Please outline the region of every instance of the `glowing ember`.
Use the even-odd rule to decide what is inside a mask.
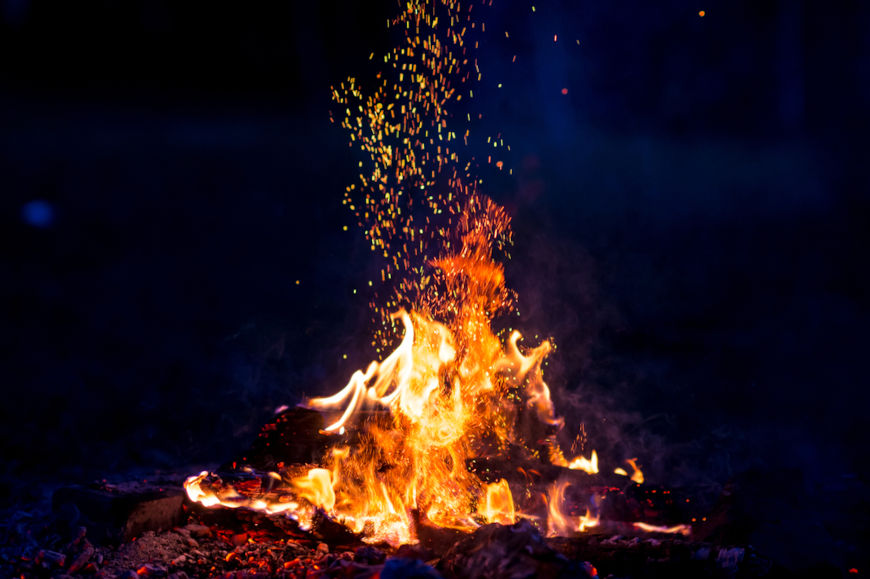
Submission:
[[[401,342],[381,360],[353,374],[345,387],[333,395],[310,399],[307,404],[330,419],[323,431],[332,440],[323,462],[265,474],[257,487],[240,492],[205,471],[184,483],[190,499],[206,506],[220,505],[289,515],[307,529],[318,509],[370,540],[400,544],[414,541],[413,518],[458,530],[471,530],[486,522],[513,523],[521,516],[540,521],[540,513],[523,513],[505,479],[488,484],[468,468],[475,460],[505,456],[530,463],[545,463],[594,475],[599,472],[597,452],[567,460],[555,438],[564,423],[556,414],[541,367],[552,346],[546,340],[532,348],[521,347],[518,330],[501,337],[491,326],[498,315],[512,312],[513,294],[505,285],[504,269],[495,256],[511,244],[510,219],[505,210],[478,192],[480,180],[472,174],[473,160],[462,159],[458,143],[468,144],[470,129],[455,131],[449,109],[467,95],[472,98],[471,78],[480,78],[477,64],[467,47],[466,30],[473,27],[470,10],[454,0],[409,0],[392,24],[403,33],[403,43],[382,59],[388,71],[380,73],[369,96],[353,77],[333,90],[333,100],[345,109],[341,125],[350,132],[350,140],[370,156],[369,170],[347,189],[345,200],[375,251],[386,259],[380,278],[387,298],[375,296],[372,305],[379,325],[372,342],[379,354],[388,352],[402,327]],[[588,507],[584,516],[565,515],[567,483],[553,484],[546,496],[546,530],[551,536],[582,532],[600,523]],[[643,483],[642,473],[631,458],[632,481]],[[505,143],[490,137],[487,141],[497,148]]]

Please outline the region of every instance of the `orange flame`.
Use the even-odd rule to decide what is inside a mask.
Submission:
[[[332,484],[331,475],[328,470],[320,468],[310,469],[307,476],[294,479],[293,484],[297,489],[299,497],[308,501],[313,505],[321,508],[327,512],[331,512],[335,505],[335,496]]]
[[[505,480],[483,489],[481,482],[466,468],[467,460],[481,456],[482,450],[523,443],[512,420],[526,408],[544,423],[558,426],[548,388],[541,375],[541,362],[550,345],[545,342],[525,355],[518,349],[519,332],[512,333],[504,352],[483,313],[467,311],[463,305],[457,310],[466,328],[461,332],[461,348],[455,331],[416,312],[397,312],[406,332],[401,343],[381,364],[372,363],[365,372],[356,372],[346,387],[333,397],[312,399],[310,405],[322,411],[339,411],[339,418],[324,429],[333,434],[344,428],[353,428],[360,434],[353,456],[332,459],[331,470],[342,476],[333,482],[337,515],[347,521],[363,520],[374,526],[373,533],[378,536],[384,515],[396,515],[405,520],[407,510],[418,508],[427,519],[441,526],[463,529],[475,528],[471,505],[480,501],[486,505],[482,514],[488,521],[514,521],[513,501]],[[360,417],[365,408],[375,408],[375,413]],[[525,404],[510,401],[511,396]],[[389,412],[377,413],[379,407]]]
[[[565,501],[565,492],[570,483],[554,483],[549,489],[546,499],[548,509],[547,536],[560,536],[567,535],[577,532],[584,532],[589,528],[597,526],[600,520],[598,515],[592,515],[591,510],[587,507],[585,514],[578,517],[568,515],[563,512]]]
[[[637,484],[644,484],[644,476],[642,470],[637,465],[637,458],[632,458],[625,461],[631,466],[633,472],[630,476],[630,479]],[[629,476],[628,472],[624,469],[618,466],[614,471],[614,473],[622,476]]]
[[[648,532],[652,532],[672,534],[680,534],[688,537],[691,533],[691,526],[682,524],[673,526],[659,526],[641,522],[636,522],[632,525],[638,529]]]
[[[592,516],[588,507],[587,506],[586,514],[581,516],[578,529],[580,532],[584,532],[588,528],[595,527],[599,525],[600,519],[599,515]]]
[[[488,522],[494,522],[508,525],[516,522],[516,517],[513,499],[510,489],[506,480],[502,479],[498,482],[487,485],[485,505],[481,514]]]
[[[379,275],[388,293],[371,298],[376,317],[384,325],[375,331],[374,344],[381,360],[353,373],[345,387],[332,395],[310,399],[307,404],[330,418],[324,430],[334,441],[322,464],[300,466],[304,471],[269,473],[263,489],[242,493],[229,485],[216,485],[207,471],[189,478],[184,485],[191,500],[205,504],[289,514],[307,528],[318,508],[373,541],[384,540],[395,545],[414,541],[412,519],[419,517],[440,526],[466,530],[477,528],[481,520],[511,524],[519,515],[506,480],[487,485],[467,467],[476,458],[512,453],[592,475],[599,472],[597,452],[567,460],[555,438],[564,421],[557,416],[541,366],[552,348],[547,340],[532,348],[520,347],[521,333],[509,330],[506,337],[491,328],[498,314],[511,313],[514,295],[505,285],[504,266],[493,257],[513,242],[507,211],[479,192],[480,179],[472,173],[473,159],[460,159],[459,142],[467,143],[471,129],[451,130],[448,109],[465,95],[473,99],[470,62],[477,63],[467,50],[465,23],[471,23],[471,5],[464,9],[458,0],[409,0],[393,23],[403,33],[403,43],[385,55],[384,62],[396,72],[390,80],[379,73],[372,93],[366,95],[354,77],[333,90],[333,100],[345,111],[341,125],[369,159],[358,183],[348,187],[344,198],[374,250],[387,260]],[[590,511],[580,517],[563,514],[566,484],[557,484],[547,494],[549,534],[575,533],[599,524]],[[642,474],[632,458],[633,479],[642,483]],[[398,323],[403,331],[400,343],[392,351]],[[499,137],[491,144],[505,146]]]
[[[593,450],[589,460],[582,456],[578,456],[568,464],[568,469],[582,470],[590,474],[595,474],[599,472],[598,467],[598,457],[596,451]]]

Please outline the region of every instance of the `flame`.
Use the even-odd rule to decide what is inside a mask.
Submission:
[[[514,293],[505,286],[504,266],[497,259],[513,242],[508,212],[480,192],[481,179],[473,173],[474,159],[463,158],[460,143],[468,144],[470,125],[456,131],[451,109],[465,95],[473,99],[470,79],[479,75],[476,59],[470,53],[465,31],[474,28],[470,5],[464,8],[458,0],[408,0],[392,24],[402,32],[402,43],[383,57],[387,75],[378,74],[369,94],[354,77],[333,88],[333,100],[345,112],[340,125],[348,131],[351,143],[369,156],[358,182],[348,187],[344,199],[374,251],[386,259],[370,304],[377,323],[372,343],[380,359],[353,373],[346,385],[334,394],[306,401],[329,419],[323,432],[332,438],[322,464],[298,466],[300,470],[265,474],[257,488],[234,488],[206,472],[190,477],[184,485],[191,500],[207,506],[222,506],[288,514],[308,529],[318,508],[370,540],[397,544],[415,541],[413,520],[424,520],[449,529],[472,530],[482,522],[513,523],[522,514],[505,479],[486,485],[468,466],[478,458],[509,455],[593,474],[599,473],[597,452],[567,460],[555,437],[564,424],[555,411],[550,390],[543,377],[543,363],[553,347],[546,340],[531,348],[523,346],[519,330],[494,331],[495,318],[513,312]],[[565,483],[553,484],[545,498],[548,507],[547,528],[550,535],[581,532],[598,524],[598,515],[565,515]],[[633,480],[642,483],[642,474],[632,458]],[[499,137],[487,139],[486,146],[506,146]]]
[[[689,525],[681,524],[673,526],[659,526],[641,522],[635,522],[632,526],[646,532],[652,532],[672,534],[680,534],[684,536],[689,536],[691,533],[691,528]]]
[[[547,531],[547,536],[555,536],[568,534],[571,530],[571,526],[562,511],[562,505],[564,502],[564,491],[568,484],[554,483],[550,488],[546,498],[548,508]]]
[[[401,310],[393,314],[405,330],[401,342],[387,358],[353,374],[347,385],[333,396],[310,399],[309,406],[335,418],[323,430],[336,439],[323,464],[289,480],[276,473],[272,478],[292,497],[278,504],[260,496],[248,500],[230,487],[223,490],[224,497],[209,493],[203,484],[209,473],[190,478],[186,485],[190,499],[208,506],[217,504],[276,512],[288,510],[303,524],[309,524],[314,509],[320,508],[355,531],[366,534],[370,540],[385,540],[395,544],[413,541],[412,512],[416,510],[424,519],[443,527],[466,530],[478,527],[478,516],[489,522],[509,523],[517,520],[513,498],[505,480],[486,486],[467,467],[470,460],[499,453],[511,448],[533,458],[537,442],[517,427],[526,414],[544,429],[547,446],[562,456],[554,437],[563,422],[555,413],[548,386],[543,378],[542,363],[551,346],[546,341],[534,348],[521,351],[519,332],[514,331],[503,344],[491,329],[492,303],[503,291],[503,278],[488,252],[479,252],[480,237],[471,234],[462,250],[439,261],[442,268],[455,268],[460,261],[463,269],[448,269],[447,275],[465,279],[450,327],[422,312]],[[591,517],[561,525],[557,513],[552,516],[557,531],[583,529],[594,524]],[[577,457],[568,466],[597,473],[597,453],[588,458]],[[551,509],[561,509],[562,498],[550,500]],[[352,433],[355,443],[350,447],[344,440]],[[485,275],[483,282],[472,275]]]
[[[547,536],[562,536],[571,534],[575,532],[584,532],[589,528],[598,526],[600,519],[598,514],[592,515],[590,507],[586,508],[585,514],[578,517],[565,514],[563,510],[566,502],[565,493],[570,484],[564,482],[551,485],[545,498],[548,506]]]
[[[332,486],[331,474],[328,470],[320,468],[310,469],[307,476],[294,479],[293,483],[297,490],[299,497],[308,501],[313,505],[321,508],[327,512],[332,512],[335,505],[336,498]]]
[[[636,463],[637,461],[636,457],[628,460],[626,462],[631,466],[633,471],[630,477],[631,480],[638,484],[644,484],[644,478],[643,473]]]
[[[283,497],[276,500],[265,500],[261,498],[251,498],[239,492],[231,485],[219,485],[219,488],[212,488],[210,479],[214,476],[206,470],[197,475],[191,476],[185,481],[184,486],[188,497],[191,501],[199,503],[206,507],[222,506],[228,508],[245,508],[271,514],[277,514],[291,512],[296,519],[300,521],[303,528],[309,528],[312,516],[314,511],[294,500]],[[275,477],[282,478],[276,473],[269,473]]]
[[[503,522],[515,520],[513,501],[506,480],[486,487],[467,468],[468,461],[490,450],[525,444],[515,426],[517,416],[528,411],[546,425],[560,425],[541,374],[541,362],[550,348],[546,342],[524,354],[518,347],[519,333],[514,331],[503,350],[484,312],[458,307],[461,326],[456,331],[420,313],[400,311],[395,314],[406,330],[400,345],[380,364],[372,362],[365,372],[356,371],[347,385],[334,396],[309,400],[309,405],[319,410],[338,413],[338,418],[323,430],[334,434],[342,428],[353,428],[359,437],[352,455],[333,456],[328,468],[339,475],[332,480],[336,515],[359,531],[372,524],[374,535],[382,535],[384,523],[407,522],[409,510],[418,509],[430,521],[441,526],[465,530],[477,527],[471,506],[477,502],[486,505],[481,513],[486,520]]]
[[[581,470],[589,474],[595,474],[599,472],[598,467],[598,457],[596,451],[593,450],[589,460],[582,456],[578,456],[568,464],[568,469]]]
[[[486,498],[484,507],[481,513],[487,522],[494,522],[508,525],[516,522],[516,516],[513,499],[510,489],[506,480],[502,479],[498,482],[487,485],[486,490]]]
[[[642,470],[637,465],[637,458],[635,458],[625,460],[631,467],[633,472],[630,476],[631,480],[639,485],[644,483],[644,476]],[[616,474],[623,476],[629,476],[628,472],[624,469],[620,467],[616,467],[613,472]]]
[[[587,506],[586,514],[580,517],[580,520],[578,530],[583,533],[587,528],[594,527],[598,526],[600,521],[599,515],[592,516],[590,510]]]

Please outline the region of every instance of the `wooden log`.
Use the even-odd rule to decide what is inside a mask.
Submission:
[[[90,537],[101,542],[110,542],[127,541],[147,531],[157,532],[169,529],[181,523],[183,515],[182,506],[185,495],[180,485],[155,486],[137,485],[131,488],[100,486],[95,485],[91,487],[73,486],[60,488],[54,493],[52,503],[55,512],[73,510],[78,516],[78,524],[86,526]]]

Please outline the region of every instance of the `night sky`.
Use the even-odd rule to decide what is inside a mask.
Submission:
[[[520,323],[529,345],[550,336],[557,346],[546,375],[570,429],[585,423],[591,446],[616,461],[637,455],[650,482],[688,488],[715,503],[724,488],[737,489],[737,510],[751,520],[747,539],[783,560],[851,565],[860,559],[870,521],[867,452],[870,207],[870,4],[857,0],[657,0],[499,1],[475,8],[487,27],[478,52],[483,79],[472,107],[484,115],[479,127],[510,142],[512,175],[483,166],[484,191],[511,211],[516,236],[506,276],[519,295]],[[336,390],[374,355],[369,343],[368,281],[380,267],[340,200],[361,158],[329,118],[331,84],[373,73],[368,54],[382,55],[394,40],[385,23],[397,6],[392,1],[251,2],[1,0],[0,7],[0,277],[2,378],[0,496],[13,503],[40,482],[74,482],[214,464],[245,447],[277,406]]]

